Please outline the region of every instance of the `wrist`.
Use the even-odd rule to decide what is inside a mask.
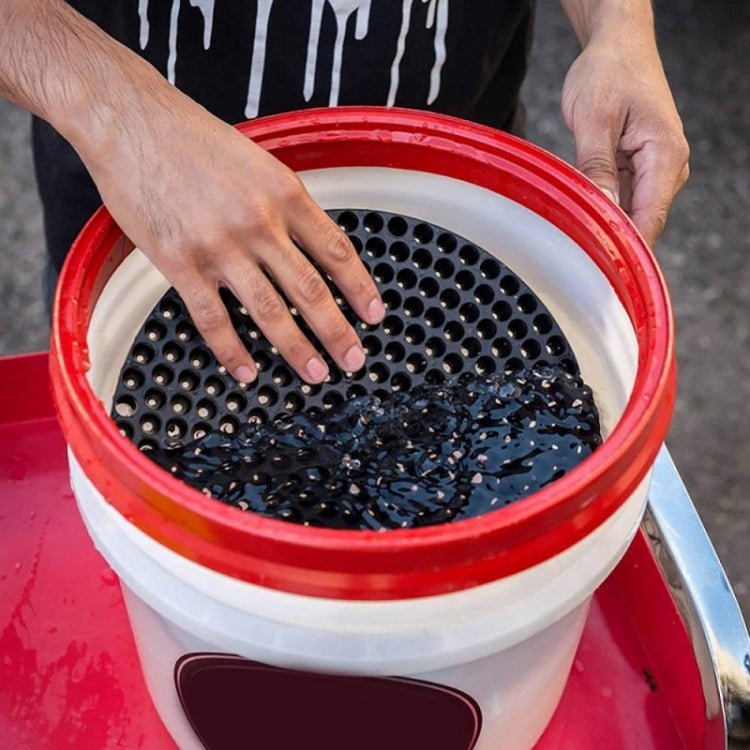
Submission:
[[[654,29],[654,20],[651,0],[560,0],[563,8],[583,48],[594,43],[625,45],[655,44]]]

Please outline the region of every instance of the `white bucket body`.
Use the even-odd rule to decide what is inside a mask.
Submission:
[[[648,475],[615,513],[580,541],[541,563],[496,581],[445,594],[408,599],[355,601],[294,594],[234,579],[191,561],[151,539],[114,509],[92,484],[71,453],[72,482],[82,515],[99,550],[119,575],[147,684],[162,719],[181,749],[201,747],[179,703],[174,682],[175,663],[187,653],[209,652],[233,654],[280,667],[339,674],[406,677],[457,689],[474,698],[483,717],[477,750],[529,750],[540,736],[560,699],[580,637],[592,594],[621,557],[637,529],[645,505]],[[631,323],[611,285],[589,256],[559,229],[512,200],[466,182],[433,174],[371,167],[324,169],[300,175],[323,208],[361,208],[397,212],[444,226],[495,255],[530,286],[561,325],[599,406],[605,436],[614,427],[629,397],[636,371],[637,345]],[[137,250],[118,267],[98,300],[89,325],[90,385],[108,411],[128,348],[151,309],[168,287],[166,282]]]

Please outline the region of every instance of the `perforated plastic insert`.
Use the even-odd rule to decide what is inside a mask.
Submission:
[[[303,411],[313,415],[357,396],[371,394],[384,398],[393,392],[408,392],[422,384],[440,384],[463,373],[490,375],[544,364],[561,367],[568,373],[578,376],[578,365],[568,343],[552,316],[532,290],[497,258],[454,233],[417,219],[380,211],[339,209],[328,212],[348,235],[380,289],[388,313],[378,327],[362,323],[329,280],[332,291],[347,319],[359,329],[367,357],[365,367],[353,374],[344,373],[327,357],[330,374],[325,384],[311,386],[303,382],[278,354],[236,299],[228,291],[223,293],[232,321],[259,368],[259,378],[247,387],[238,384],[218,363],[195,328],[174,289],[167,292],[147,318],[126,359],[114,397],[112,415],[122,433],[144,451],[160,446],[177,446],[216,431],[233,435],[243,423],[265,423],[280,415]],[[291,308],[300,327],[323,354],[321,346],[296,310]]]

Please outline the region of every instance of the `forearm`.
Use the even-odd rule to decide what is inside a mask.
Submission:
[[[0,0],[0,95],[48,121],[77,149],[84,159],[96,161],[100,152],[106,152],[110,141],[118,129],[127,127],[127,114],[142,106],[145,99],[171,98],[173,88],[148,64],[60,0]]]
[[[561,4],[582,46],[586,46],[591,40],[602,37],[609,38],[616,36],[622,44],[643,43],[654,44],[654,21],[651,0],[561,0]]]

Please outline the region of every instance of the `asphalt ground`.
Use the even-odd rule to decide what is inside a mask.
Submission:
[[[663,61],[691,147],[691,179],[675,201],[667,227],[656,249],[671,292],[676,319],[679,380],[675,413],[667,444],[712,540],[744,612],[750,615],[750,570],[748,562],[750,527],[750,242],[750,4],[727,0],[655,0],[658,38]],[[0,99],[0,356],[47,348],[48,325],[41,295],[42,219],[35,191],[29,147],[29,116]],[[535,44],[524,96],[528,110],[527,138],[567,160],[573,160],[573,142],[559,114],[559,94],[565,71],[577,54],[578,44],[555,0],[539,0]]]

